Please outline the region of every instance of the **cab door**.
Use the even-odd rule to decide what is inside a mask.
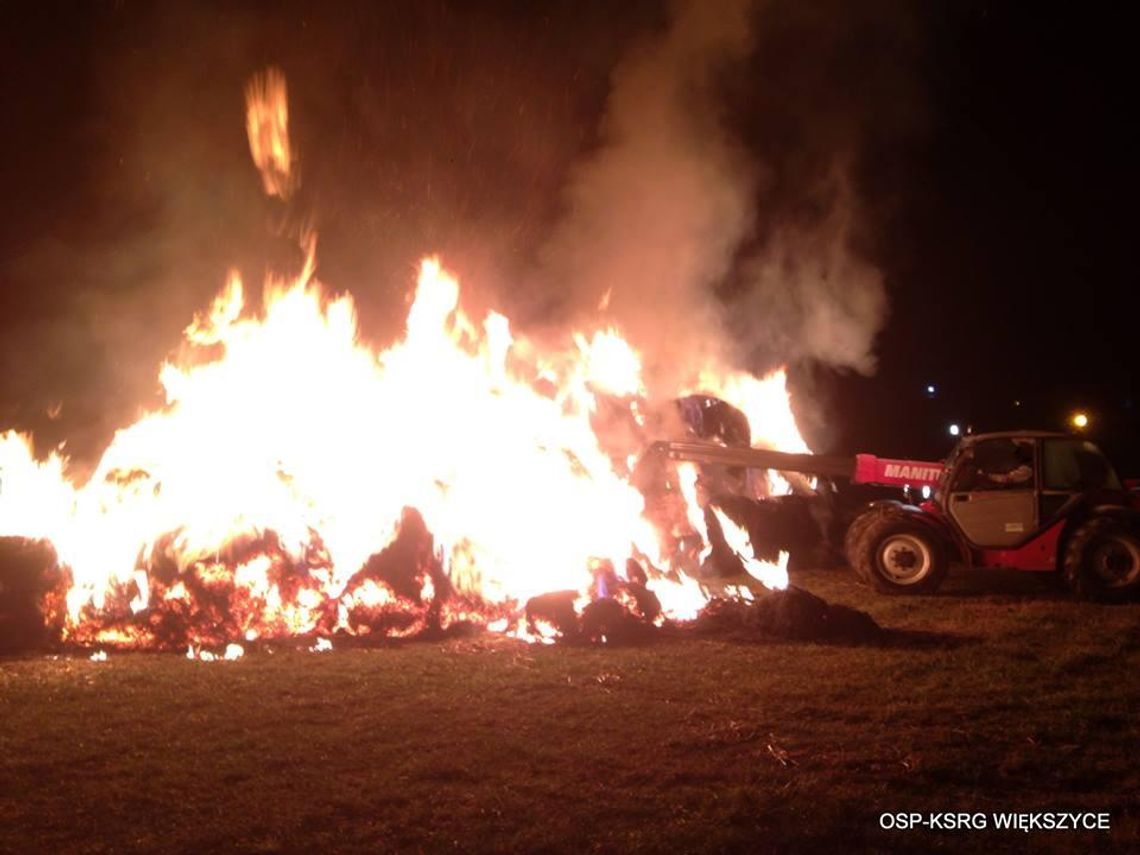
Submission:
[[[980,441],[964,453],[965,457],[958,465],[948,490],[948,513],[971,543],[982,548],[1010,548],[1018,545],[1036,533],[1038,519],[1037,486],[1037,469],[1033,441],[1028,439],[994,438]]]
[[[1041,464],[1039,518],[1043,524],[1064,511],[1066,505],[1090,492],[1110,491],[1120,492],[1123,488],[1114,470],[1097,446],[1088,441],[1074,437],[1052,437],[1041,440]]]

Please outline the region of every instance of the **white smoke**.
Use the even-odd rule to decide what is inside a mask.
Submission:
[[[810,360],[867,374],[875,372],[874,337],[886,317],[887,305],[881,272],[850,249],[854,204],[846,181],[839,175],[832,177],[835,188],[825,216],[807,227],[779,226],[760,251],[741,264],[742,291],[730,301],[729,327],[747,363],[763,364],[774,359],[786,362]]]
[[[823,216],[804,226],[769,222],[765,241],[756,245],[756,222],[764,201],[759,179],[766,167],[750,154],[730,129],[721,90],[726,79],[748,73],[756,26],[763,26],[764,10],[749,0],[684,0],[673,4],[666,31],[637,45],[614,70],[599,149],[578,167],[566,191],[567,210],[542,255],[544,278],[561,292],[570,309],[581,315],[605,303],[607,314],[644,353],[650,386],[672,390],[686,383],[701,363],[764,368],[780,362],[810,359],[867,373],[874,369],[873,342],[886,311],[881,275],[848,248],[855,206],[842,175],[818,177],[833,188]],[[718,299],[717,288],[732,295]]]
[[[710,297],[712,286],[729,274],[735,250],[750,229],[754,183],[747,158],[723,128],[714,95],[719,74],[748,55],[751,46],[750,1],[690,2],[676,4],[666,33],[640,45],[616,68],[603,126],[603,147],[578,169],[568,189],[568,213],[543,253],[547,272],[567,289],[577,309],[592,310],[609,291],[608,311],[630,339],[646,351],[649,380],[672,384],[688,366],[672,361],[670,354],[684,355],[682,360],[719,350],[718,337],[709,333],[722,327],[719,307]]]

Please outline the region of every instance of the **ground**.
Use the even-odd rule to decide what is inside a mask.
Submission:
[[[0,852],[484,850],[488,851],[1007,851],[1134,851],[1140,845],[1139,754],[1140,605],[1104,606],[1072,602],[1042,578],[957,576],[938,597],[885,598],[855,584],[850,571],[801,571],[792,581],[830,600],[864,608],[892,632],[883,644],[852,646],[668,638],[624,648],[532,647],[485,638],[309,653],[257,651],[236,662],[197,663],[169,654],[113,654],[106,663],[75,656],[0,658]],[[882,830],[883,812],[1027,812],[1060,810],[1109,812],[1110,832],[986,830],[976,831]]]

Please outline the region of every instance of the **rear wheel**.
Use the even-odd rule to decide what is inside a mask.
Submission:
[[[1140,589],[1140,535],[1135,524],[1110,516],[1100,516],[1087,520],[1075,530],[1066,547],[1062,569],[1066,585],[1077,595],[1084,598],[1116,601],[1135,596]]]
[[[861,576],[880,591],[895,594],[916,594],[931,593],[939,587],[948,569],[948,561],[940,539],[928,526],[902,515],[885,514],[873,516],[858,532],[852,550],[856,568]]]

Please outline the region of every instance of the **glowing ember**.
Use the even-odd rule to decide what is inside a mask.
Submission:
[[[236,661],[244,656],[244,649],[241,645],[234,643],[230,643],[225,646],[224,650],[220,655],[205,649],[199,649],[192,645],[188,647],[186,655],[187,659],[205,662],[226,661]]]

